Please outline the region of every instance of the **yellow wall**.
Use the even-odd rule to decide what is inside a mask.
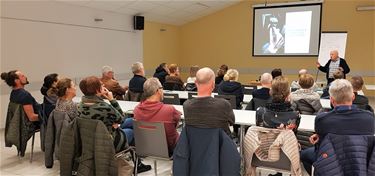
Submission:
[[[165,62],[166,63],[177,63],[180,56],[180,36],[179,27],[171,25],[150,22],[146,21],[145,24],[145,29],[143,35],[143,42],[144,49],[143,47],[144,52],[143,56],[144,62],[144,66],[148,76],[152,76],[156,67],[161,63]]]
[[[181,66],[183,71],[182,75],[184,80],[187,75],[187,70],[191,65],[208,66],[216,70],[220,65],[226,63],[229,67],[239,69],[240,73],[240,82],[245,83],[251,80],[257,79],[259,74],[265,71],[270,71],[274,68],[281,68],[286,72],[290,72],[287,75],[291,81],[297,78],[297,71],[302,68],[308,68],[312,74],[316,75],[316,69],[315,64],[317,57],[291,57],[293,58],[281,57],[274,58],[268,57],[252,57],[252,5],[261,3],[265,0],[253,0],[251,1],[245,1],[222,10],[218,12],[189,23],[179,27],[172,27],[171,33],[165,38],[159,38],[163,36],[158,29],[161,24],[146,23],[144,50],[145,62],[146,65],[153,68],[165,57],[164,61],[170,63],[175,62]],[[351,68],[351,74],[359,74],[363,76],[367,84],[375,84],[375,11],[356,11],[356,7],[362,5],[375,5],[375,0],[363,0],[359,1],[355,0],[346,1],[332,0],[325,0],[323,4],[322,31],[348,31],[346,58],[348,63]],[[325,80],[324,74],[320,73],[319,79]],[[274,1],[283,2],[279,0],[268,0],[269,3]],[[374,91],[365,93],[375,95]],[[167,46],[167,41],[174,42]],[[147,28],[153,29],[152,33]],[[160,42],[163,45],[156,45]]]
[[[198,64],[202,66],[207,66],[216,69],[223,63],[240,70],[240,81],[245,83],[251,80],[257,79],[261,71],[269,71],[275,68],[281,68],[294,75],[287,75],[290,80],[296,79],[297,75],[292,72],[304,68],[311,70],[311,73],[316,74],[315,68],[316,57],[295,57],[291,58],[283,57],[272,58],[262,57],[252,57],[252,5],[265,2],[257,0],[258,1],[246,1],[230,7],[216,13],[192,22],[181,27],[181,58],[178,63],[183,67],[188,67],[194,64]],[[346,54],[347,61],[352,70],[352,74],[370,75],[374,76],[375,72],[375,34],[374,36],[375,15],[374,11],[356,11],[356,7],[360,5],[369,5],[374,4],[375,0],[359,1],[349,1],[325,0],[323,4],[322,31],[348,31],[348,36]],[[375,77],[365,77],[365,81],[370,84],[375,84]],[[320,78],[324,80],[324,74],[320,73]],[[249,74],[241,74],[241,71],[247,73]]]

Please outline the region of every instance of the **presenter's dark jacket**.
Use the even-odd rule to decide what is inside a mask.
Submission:
[[[329,83],[333,81],[334,80],[333,78],[329,78],[329,68],[331,61],[330,59],[326,64],[325,66],[320,66],[318,69],[321,71],[326,73],[326,78],[328,82]],[[344,79],[346,78],[346,74],[350,72],[350,69],[346,62],[343,58],[338,58],[340,59],[339,62],[340,62],[339,67],[343,68],[344,78]]]

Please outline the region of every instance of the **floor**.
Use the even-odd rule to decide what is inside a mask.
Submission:
[[[25,157],[21,158],[18,157],[16,148],[14,146],[10,148],[5,147],[4,140],[4,130],[0,130],[0,176],[31,175],[47,176],[59,175],[59,162],[55,160],[54,168],[50,169],[45,168],[44,163],[44,154],[40,148],[40,139],[38,134],[35,139],[34,158],[32,163],[29,162],[30,157],[31,145],[31,139],[26,152]],[[158,175],[167,176],[171,175],[172,161],[164,161],[160,160],[157,162],[158,166]],[[154,175],[154,170],[152,170],[138,175],[142,176],[149,176]],[[375,108],[375,97],[369,98],[371,106]],[[145,164],[151,164],[153,168],[153,160],[145,158],[144,161]],[[264,171],[261,175],[267,175],[273,171]]]
[[[0,176],[7,176],[26,175],[30,176],[32,175],[45,176],[50,176],[59,175],[59,162],[55,161],[53,168],[47,169],[44,164],[44,152],[41,151],[40,146],[40,138],[38,132],[35,138],[34,155],[32,164],[30,162],[31,144],[31,140],[29,141],[26,152],[25,157],[21,158],[17,156],[17,151],[15,146],[9,148],[5,147],[4,140],[4,130],[0,130]],[[159,160],[157,161],[158,171],[158,175],[165,176],[171,175],[172,161],[167,161]],[[151,176],[155,174],[153,169],[149,171],[137,175],[141,176]],[[149,164],[153,166],[153,160],[145,158],[144,161],[145,164]]]

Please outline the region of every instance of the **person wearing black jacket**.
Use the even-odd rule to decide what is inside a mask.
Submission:
[[[242,83],[237,82],[239,74],[237,70],[235,69],[229,69],[225,75],[224,76],[224,81],[221,82],[218,87],[218,94],[221,95],[235,95],[236,97],[236,109],[242,109],[241,103],[243,102],[244,94],[243,88],[241,84]]]
[[[324,65],[326,66],[321,66],[319,62],[317,62],[317,68],[321,71],[325,73],[326,73],[327,85],[333,81],[334,80],[333,75],[334,72],[338,70],[341,70],[344,74],[344,79],[346,78],[346,74],[350,72],[350,68],[349,67],[344,59],[339,57],[338,55],[338,51],[336,50],[332,50],[330,53],[330,60]]]
[[[162,85],[164,84],[166,76],[170,75],[169,74],[169,70],[168,67],[166,63],[161,63],[156,69],[154,75],[152,76],[158,78]]]

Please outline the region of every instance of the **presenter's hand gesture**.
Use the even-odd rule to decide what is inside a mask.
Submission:
[[[318,67],[320,67],[321,66],[319,62],[317,60],[316,65]]]

